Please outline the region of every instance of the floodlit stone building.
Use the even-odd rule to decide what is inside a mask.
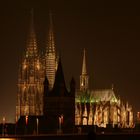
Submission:
[[[95,89],[93,90],[89,88],[89,76],[87,72],[86,59],[86,52],[84,48],[82,71],[80,78],[80,88],[75,91],[75,87],[74,80],[71,81],[70,87],[70,91],[67,90],[66,87],[62,70],[61,62],[60,60],[58,65],[56,57],[56,51],[54,37],[52,20],[52,16],[50,14],[50,25],[48,37],[47,45],[44,57],[40,57],[37,46],[36,35],[34,29],[33,16],[33,12],[32,12],[30,28],[29,36],[27,42],[27,47],[21,63],[19,71],[18,86],[17,102],[16,109],[16,118],[18,119],[22,116],[45,116],[51,120],[48,122],[57,122],[53,125],[57,125],[59,117],[64,117],[65,122],[64,126],[73,125],[79,126],[92,125],[96,125],[99,127],[107,127],[107,125],[117,126],[121,128],[130,128],[134,127],[133,116],[133,112],[132,107],[128,103],[124,103],[120,98],[118,98],[113,88],[109,89]],[[75,97],[75,104],[73,103]],[[54,116],[53,119],[50,117]]]
[[[44,75],[44,71],[42,59],[39,54],[37,45],[36,36],[34,28],[33,15],[33,10],[31,14],[31,19],[29,35],[28,37],[26,50],[19,68],[18,85],[17,101],[16,110],[16,119],[19,119],[20,116],[39,115],[43,115],[43,87]]]
[[[82,73],[80,77],[80,90],[76,92],[75,105],[75,125],[96,125],[99,127],[106,127],[106,126],[111,124],[112,126],[113,127],[117,125],[118,127],[123,128],[130,128],[134,127],[133,117],[133,113],[132,106],[127,103],[123,103],[120,98],[117,97],[112,87],[111,89],[106,89],[92,90],[88,88],[88,76],[86,68],[86,62],[85,49],[84,51],[83,60]]]
[[[18,85],[17,103],[16,108],[16,120],[18,120],[20,116],[39,115],[43,115],[43,97],[44,87],[43,83],[45,78],[45,76],[47,76],[49,83],[49,89],[52,89],[54,83],[56,70],[57,68],[57,63],[55,49],[54,37],[53,30],[52,20],[52,16],[50,13],[50,25],[47,42],[45,56],[41,56],[39,55],[35,32],[34,27],[33,11],[31,11],[31,18],[29,35],[28,37],[26,50],[19,68]]]

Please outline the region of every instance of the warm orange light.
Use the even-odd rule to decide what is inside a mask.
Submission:
[[[38,71],[40,68],[39,62],[36,67],[37,67]]]
[[[5,124],[5,117],[3,117],[3,124]]]
[[[27,67],[27,65],[25,63],[23,66],[23,69],[26,69]]]
[[[25,117],[26,125],[28,124],[28,116]]]
[[[63,124],[63,115],[61,115],[61,124]]]

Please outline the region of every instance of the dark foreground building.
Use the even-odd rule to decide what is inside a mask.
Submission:
[[[70,132],[72,131],[75,124],[75,82],[73,78],[72,79],[70,83],[70,91],[68,91],[66,87],[65,82],[64,76],[62,68],[61,60],[59,60],[58,67],[57,72],[56,70],[55,82],[53,87],[52,90],[49,90],[49,83],[46,76],[44,86],[44,115],[46,116],[47,120],[47,125],[50,130],[58,130],[58,132],[65,131]]]

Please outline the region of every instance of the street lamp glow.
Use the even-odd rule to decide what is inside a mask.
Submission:
[[[38,134],[38,130],[39,120],[40,119],[36,118],[37,130],[37,136]]]
[[[28,116],[25,117],[26,125],[28,124]]]

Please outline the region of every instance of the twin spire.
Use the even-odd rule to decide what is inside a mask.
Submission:
[[[55,49],[55,45],[53,29],[53,26],[52,15],[50,11],[49,17],[50,21],[50,25],[48,34],[48,38],[46,42],[46,47],[45,57],[44,61],[45,60],[43,64],[45,69],[45,74],[47,77],[49,82],[50,88],[52,88],[54,83],[56,70],[57,66],[56,57]],[[39,55],[38,56],[37,45],[36,36],[34,28],[34,12],[32,8],[31,12],[30,29],[29,36],[27,42],[26,58],[29,57],[30,57],[30,60],[35,58],[36,59]]]
[[[52,88],[54,83],[55,77],[56,68],[57,62],[56,62],[55,45],[54,38],[53,27],[52,14],[51,11],[49,15],[50,21],[50,26],[48,35],[48,39],[46,51],[45,58],[46,75],[50,84],[50,88]],[[27,51],[26,55],[32,54],[33,55],[37,55],[37,48],[36,37],[34,29],[34,13],[32,8],[31,13],[31,21],[30,26],[29,41],[27,43]],[[86,60],[86,53],[85,48],[83,52],[83,57],[82,72],[80,76],[80,90],[87,90],[88,88],[88,79],[89,77],[87,73]]]
[[[31,54],[36,53],[38,52],[36,52],[37,50],[37,45],[36,36],[34,28],[34,11],[32,8],[31,13],[30,26],[29,35],[27,43],[27,52]],[[52,52],[50,53],[55,53],[55,45],[54,38],[53,27],[52,14],[51,11],[49,15],[50,23],[48,38],[46,52],[47,53]]]

